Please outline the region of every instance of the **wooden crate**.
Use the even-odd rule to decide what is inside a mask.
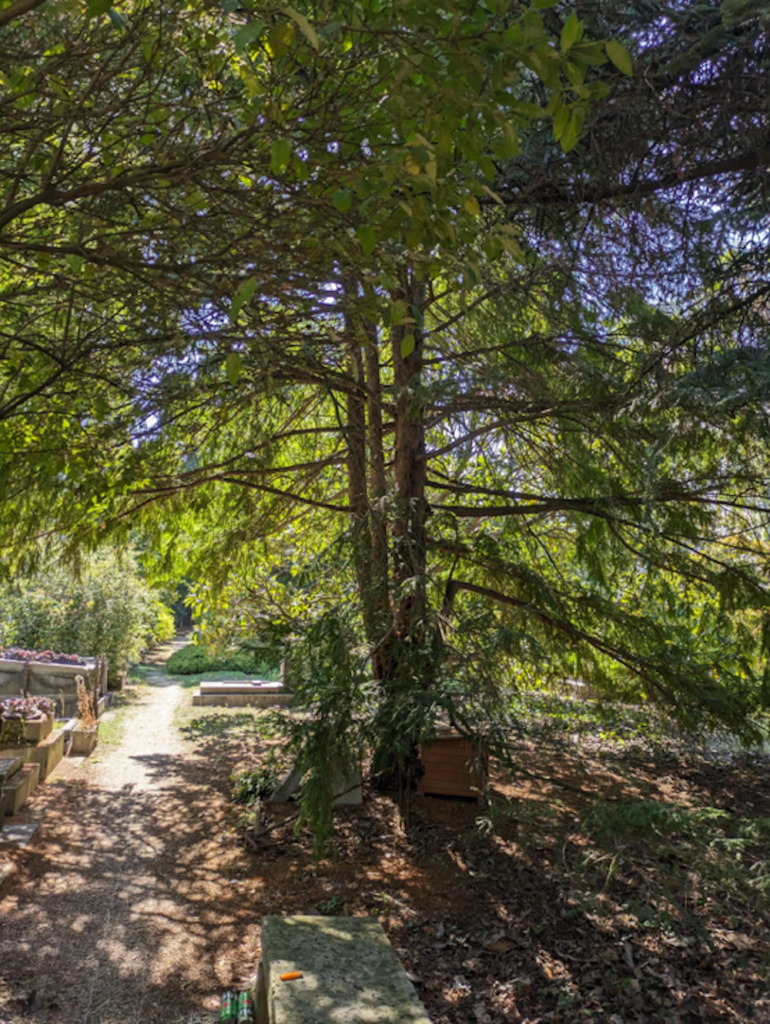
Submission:
[[[425,769],[425,773],[419,784],[419,791],[426,794],[433,794],[476,799],[486,783],[488,754],[485,748],[480,751],[475,750],[469,740],[453,731],[438,735],[429,745],[421,747],[420,757]],[[480,760],[482,765],[476,771],[472,770],[471,765],[477,765]]]

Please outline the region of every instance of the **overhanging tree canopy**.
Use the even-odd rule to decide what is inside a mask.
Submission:
[[[397,23],[388,4],[208,7],[203,19],[182,4],[117,6],[106,20],[55,7],[18,18],[0,37],[17,70],[5,79],[0,118],[14,145],[2,171],[6,191],[0,218],[6,306],[2,444],[5,542],[16,550],[38,525],[85,543],[141,525],[154,533],[161,560],[184,555],[215,583],[259,578],[257,558],[328,577],[338,609],[353,607],[376,686],[351,686],[347,664],[334,708],[344,729],[352,703],[373,700],[376,721],[407,754],[437,703],[461,715],[456,680],[499,682],[501,664],[537,665],[540,674],[588,676],[618,695],[657,700],[686,722],[722,720],[745,734],[766,696],[756,657],[767,600],[761,555],[766,517],[766,252],[764,171],[766,39],[754,14],[687,3],[584,4],[579,17],[537,0],[529,9],[506,3],[400,4]],[[294,617],[339,653],[357,634],[319,624],[305,604]]]

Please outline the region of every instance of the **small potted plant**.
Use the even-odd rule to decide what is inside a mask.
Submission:
[[[98,742],[98,725],[96,713],[96,696],[87,687],[83,676],[76,676],[75,680],[77,688],[79,721],[76,727],[72,732],[72,745],[70,753],[76,756],[89,756]]]

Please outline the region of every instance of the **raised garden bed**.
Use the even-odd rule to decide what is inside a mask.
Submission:
[[[61,760],[64,754],[65,734],[60,730],[56,730],[36,745],[27,745],[16,747],[0,747],[0,757],[5,758],[17,757],[25,764],[35,763],[40,766],[40,781],[44,781],[51,773]]]
[[[281,682],[262,680],[247,680],[243,681],[203,681],[193,695],[193,706],[258,706],[265,707],[290,704],[292,700],[292,694],[286,690]]]
[[[50,734],[53,728],[54,703],[46,697],[11,697],[0,700],[0,747],[17,746],[28,744],[37,745]]]
[[[58,657],[77,658],[77,663],[71,661],[67,663],[48,660],[39,661],[32,657],[25,661],[20,660],[20,654],[16,652],[12,658],[0,657],[0,697],[35,696],[48,697],[55,701],[57,713],[63,717],[69,717],[77,713],[77,695],[76,676],[82,676],[91,690],[95,692],[99,701],[107,692],[108,661],[105,657],[87,658],[76,656],[54,655]],[[52,652],[38,652],[26,651],[21,653],[48,658]]]

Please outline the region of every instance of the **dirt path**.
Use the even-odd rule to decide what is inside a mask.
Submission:
[[[26,850],[10,850],[0,844],[4,857],[15,856],[19,870],[0,896],[0,1023],[24,1024],[28,1021],[73,1024],[192,1024],[210,1020],[223,987],[245,979],[254,969],[257,944],[256,915],[245,906],[240,891],[243,854],[220,836],[225,799],[210,788],[211,768],[173,724],[176,708],[191,695],[155,668],[137,706],[126,713],[122,739],[114,746],[101,744],[90,761],[66,758],[49,782],[38,789],[25,810],[42,823]]]

